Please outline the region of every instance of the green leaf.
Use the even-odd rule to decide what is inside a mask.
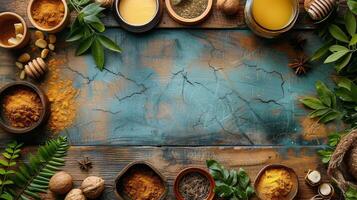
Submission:
[[[113,41],[107,37],[103,35],[99,35],[98,38],[99,42],[106,48],[112,51],[120,53],[121,51],[120,47]]]
[[[96,15],[105,9],[106,8],[102,8],[99,4],[95,3],[92,3],[88,5],[82,9],[80,13],[82,13],[86,16],[91,15]]]
[[[331,46],[330,46],[329,50],[332,52],[336,52],[346,50],[350,51],[349,50],[347,47],[340,45],[333,45]]]
[[[331,107],[332,100],[331,93],[332,93],[323,82],[319,81],[317,81],[316,84],[316,88],[318,96],[322,103],[329,107]]]
[[[320,100],[314,97],[305,97],[301,99],[298,100],[306,106],[312,109],[322,109],[326,108]]]
[[[343,32],[341,28],[334,24],[333,24],[329,26],[329,31],[330,33],[336,40],[347,43],[349,42],[348,36]]]
[[[320,117],[321,116],[325,114],[330,111],[330,108],[324,108],[326,109],[321,109],[313,111],[310,113],[309,112],[309,117],[312,118]]]
[[[342,115],[339,112],[335,111],[331,111],[327,113],[320,118],[319,122],[323,123],[327,123],[332,121],[340,117]]]
[[[84,32],[83,29],[79,28],[78,29],[68,35],[66,39],[66,42],[73,42],[81,40],[84,36]]]
[[[311,62],[319,60],[325,56],[329,51],[329,47],[331,46],[332,42],[328,42],[326,43],[321,47],[311,56],[310,60]]]
[[[336,95],[342,100],[346,102],[353,102],[354,99],[353,98],[351,94],[351,91],[350,91],[345,88],[338,88],[336,91]]]
[[[0,159],[0,165],[7,167],[9,166],[9,163],[6,161],[2,159]]]
[[[338,60],[345,55],[351,51],[348,50],[343,50],[336,52],[327,57],[325,61],[323,62],[326,63],[330,63],[334,62]]]
[[[13,200],[12,194],[11,196],[10,194],[5,192],[6,193],[4,193],[0,195],[0,199],[9,200]]]
[[[105,31],[105,27],[103,23],[99,22],[101,23],[96,22],[92,22],[90,23],[91,27],[92,27],[98,31],[100,32],[104,32]]]
[[[91,48],[93,57],[98,68],[102,71],[104,68],[104,51],[103,47],[97,39],[95,39],[92,44]]]
[[[350,52],[348,54],[343,57],[341,61],[336,64],[336,71],[339,72],[346,67],[349,63],[352,57],[352,54],[354,53]]]
[[[353,45],[357,44],[357,34],[354,34],[351,39],[349,43],[349,46],[353,46]]]
[[[78,56],[81,55],[87,51],[91,46],[94,40],[94,37],[90,37],[86,39],[81,42],[76,51],[76,55]]]
[[[345,15],[345,24],[347,32],[352,36],[356,33],[356,19],[354,15],[353,16],[352,12],[347,11]]]
[[[344,88],[350,91],[353,84],[353,82],[347,78],[343,77],[339,79],[337,83],[338,86],[342,88]]]
[[[356,16],[357,14],[357,0],[347,0],[347,4],[351,12],[353,12]]]

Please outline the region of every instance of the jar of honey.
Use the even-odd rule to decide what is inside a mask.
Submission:
[[[256,34],[262,37],[269,38],[274,38],[290,30],[294,25],[297,20],[299,13],[299,0],[247,0],[245,8],[245,20],[248,27]]]

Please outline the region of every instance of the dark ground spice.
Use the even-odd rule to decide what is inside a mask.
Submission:
[[[182,177],[181,181],[179,183],[179,191],[184,198],[186,200],[204,200],[208,197],[210,188],[210,183],[208,179],[206,177],[199,173],[189,173]]]
[[[173,1],[175,0],[171,0],[172,6],[174,11],[180,16],[187,19],[192,19],[198,17],[202,14],[203,14],[206,9],[208,5],[208,0],[182,0],[179,4],[175,5],[174,5]]]

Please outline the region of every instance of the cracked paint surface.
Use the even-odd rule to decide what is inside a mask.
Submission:
[[[116,40],[123,49],[122,55],[106,51],[106,66],[102,73],[97,70],[90,56],[74,57],[74,47],[61,48],[56,55],[67,58],[67,63],[60,70],[63,75],[74,80],[75,86],[81,90],[78,100],[80,106],[76,124],[65,132],[71,139],[72,144],[83,145],[206,145],[309,145],[319,144],[317,139],[304,140],[304,130],[301,124],[301,118],[307,114],[297,101],[297,97],[314,93],[314,84],[316,80],[327,80],[333,69],[326,66],[315,65],[314,69],[306,76],[296,77],[291,69],[287,66],[292,50],[287,39],[279,39],[279,41],[269,41],[253,36],[251,32],[244,30],[205,31],[195,30],[159,30],[143,35],[133,35],[118,29],[108,30],[108,36]],[[311,32],[304,31],[304,37],[308,38],[307,52],[312,53],[320,44],[317,37]],[[2,70],[1,82],[11,79],[6,70]]]

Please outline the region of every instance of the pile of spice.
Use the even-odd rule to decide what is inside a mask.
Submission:
[[[203,200],[207,198],[209,194],[210,190],[210,183],[208,179],[203,175],[199,173],[195,172],[196,173],[189,173],[183,176],[179,183],[179,191],[182,196],[185,200]]]
[[[18,128],[25,128],[30,127],[39,120],[42,113],[43,109],[40,98],[35,92],[29,89],[25,88],[20,88],[10,92],[5,96],[2,104],[6,119],[7,119],[11,126]]]
[[[293,186],[293,182],[290,173],[285,169],[281,168],[277,168],[275,169],[267,169],[263,175],[261,177],[258,184],[257,189],[265,198],[267,200],[278,200],[285,199],[285,198],[291,191]]]
[[[37,24],[44,28],[51,28],[57,26],[63,20],[65,12],[65,8],[63,2],[60,0],[38,0],[34,2],[31,12],[32,17]]]
[[[204,12],[207,8],[208,4],[208,0],[183,0],[179,1],[175,0],[171,0],[173,10],[174,10],[176,14],[184,18],[188,19],[192,19],[198,17],[204,13]]]
[[[165,187],[162,180],[161,179],[154,171],[147,169],[142,169],[136,168],[131,170],[127,176],[123,178],[124,191],[131,199],[136,200],[157,200],[163,195],[165,191]]]

